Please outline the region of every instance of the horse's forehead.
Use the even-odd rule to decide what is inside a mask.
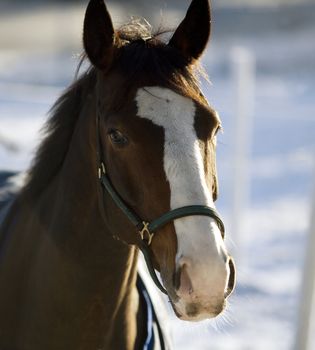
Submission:
[[[145,87],[143,88],[139,88],[136,93],[137,115],[142,118],[150,120],[156,125],[163,127],[166,133],[170,133],[174,135],[179,133],[186,134],[193,130],[196,111],[196,107],[194,102],[192,99],[183,96],[167,88],[159,87]]]

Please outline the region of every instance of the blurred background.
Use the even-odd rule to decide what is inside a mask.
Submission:
[[[218,139],[218,167],[221,192],[217,205],[228,226],[227,244],[236,257],[238,268],[238,284],[227,313],[218,320],[193,324],[177,321],[170,312],[175,349],[254,350],[300,350],[315,349],[315,317],[313,311],[313,323],[309,323],[312,307],[313,253],[306,254],[307,250],[312,251],[311,222],[315,174],[315,0],[212,0],[213,15],[212,40],[202,61],[211,79],[211,85],[204,83],[204,92],[221,117],[225,129]],[[84,12],[88,1],[44,1],[0,0],[0,170],[27,170],[40,138],[40,129],[47,117],[48,110],[64,88],[73,81],[82,48],[81,40]],[[106,1],[117,27],[133,16],[145,16],[156,27],[176,28],[189,5],[190,0],[134,0],[130,1]]]

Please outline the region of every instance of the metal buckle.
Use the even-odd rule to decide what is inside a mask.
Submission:
[[[106,169],[104,163],[102,162],[98,169],[98,173],[99,179],[101,179],[103,174],[104,176],[106,173]]]
[[[148,227],[149,225],[149,223],[145,222],[143,222],[143,227],[139,232],[139,233],[141,237],[142,241],[146,242],[148,246],[150,245],[154,236],[154,233],[151,233]]]

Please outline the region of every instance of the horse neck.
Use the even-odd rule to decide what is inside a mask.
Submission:
[[[19,333],[13,335],[22,344],[21,349],[36,348],[57,349],[91,349],[114,348],[133,349],[136,339],[136,316],[138,309],[138,298],[135,289],[137,253],[136,249],[114,240],[101,213],[98,199],[99,193],[96,170],[94,113],[86,114],[95,105],[93,94],[87,98],[76,126],[62,167],[57,175],[37,198],[30,198],[26,191],[17,202],[20,206],[20,216],[23,220],[14,225],[14,230],[24,235],[26,252],[22,268],[15,263],[15,272],[23,276],[21,284],[12,287],[24,292],[21,294],[13,293],[20,303],[18,307],[6,309],[7,312],[16,312],[19,320]],[[11,244],[12,256],[18,254],[17,245]]]

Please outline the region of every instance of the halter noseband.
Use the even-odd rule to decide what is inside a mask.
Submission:
[[[208,216],[215,220],[221,232],[223,238],[224,238],[225,228],[223,223],[218,213],[213,208],[202,205],[194,205],[181,207],[170,211],[164,214],[151,222],[147,222],[143,220],[132,210],[128,206],[120,196],[112,184],[108,176],[104,162],[101,156],[101,137],[99,130],[100,116],[98,115],[96,124],[98,141],[98,158],[99,163],[98,170],[98,174],[99,180],[102,186],[112,198],[115,203],[127,217],[135,227],[139,235],[140,239],[139,247],[143,254],[146,262],[147,267],[151,277],[161,292],[167,294],[167,292],[161,283],[157,276],[152,263],[150,255],[150,246],[153,238],[157,231],[168,223],[177,219],[189,216]]]

